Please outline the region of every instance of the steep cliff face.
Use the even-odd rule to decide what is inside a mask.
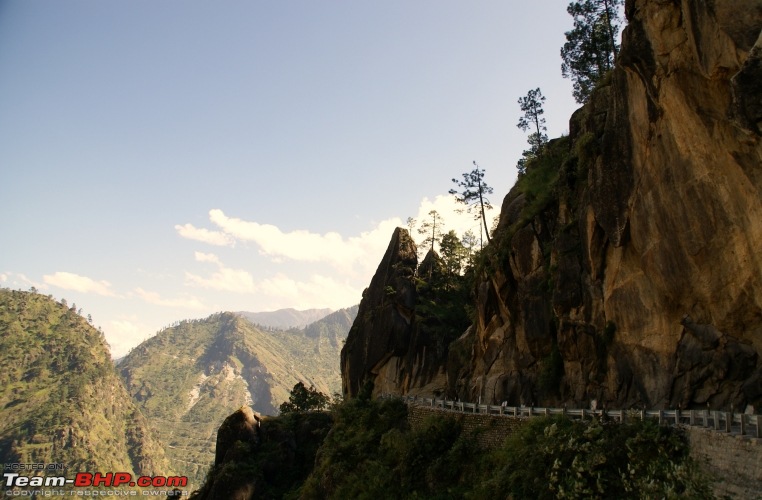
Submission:
[[[366,382],[373,382],[373,394],[418,391],[440,394],[446,390],[446,374],[442,359],[446,359],[448,344],[468,324],[463,313],[453,313],[448,306],[438,308],[438,304],[450,304],[452,296],[458,293],[458,288],[448,281],[440,259],[434,251],[429,251],[419,267],[417,265],[417,248],[406,229],[397,228],[369,287],[364,291],[357,315],[341,353],[341,362],[343,393],[350,397],[356,396]],[[431,304],[437,309],[435,314],[420,314]]]
[[[762,131],[762,5],[758,0],[710,1],[627,0],[627,22],[617,67],[570,120],[570,135],[551,142],[504,199],[498,230],[477,271],[475,323],[439,357],[426,362],[447,369],[447,394],[471,401],[587,406],[592,399],[609,406],[740,407],[762,404]],[[382,374],[379,368],[402,352],[410,352],[409,329],[376,325],[370,315],[365,323],[355,323],[354,354],[363,341],[365,356],[341,356],[345,391],[352,395],[358,388],[346,386],[366,369],[390,392],[429,391],[423,380],[401,383],[401,365]],[[412,302],[396,291],[393,300],[382,301],[383,287],[377,274],[364,301],[365,312],[398,307],[401,326]],[[420,363],[403,367],[410,374]],[[404,275],[413,273],[411,258]]]
[[[762,4],[757,1],[717,2],[627,1],[628,20],[618,66],[611,78],[571,120],[569,138],[552,146],[562,159],[552,199],[539,210],[527,210],[532,201],[520,182],[504,200],[496,254],[497,268],[479,285],[478,320],[473,333],[471,361],[455,384],[463,398],[499,401],[584,404],[593,399],[612,405],[716,406],[758,404],[762,399],[759,353],[762,348],[762,147],[760,143],[760,108]]]

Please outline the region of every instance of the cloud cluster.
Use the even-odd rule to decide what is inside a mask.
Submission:
[[[151,291],[147,291],[140,287],[135,289],[135,293],[138,297],[147,302],[156,305],[164,307],[196,309],[204,309],[206,306],[198,298],[190,296],[171,299],[163,298],[159,293]]]
[[[225,244],[231,247],[235,241],[252,242],[258,247],[260,253],[274,262],[289,260],[301,262],[326,263],[343,274],[354,277],[367,277],[368,272],[372,272],[383,253],[395,228],[407,225],[398,217],[388,218],[376,224],[374,228],[356,236],[344,237],[337,232],[317,233],[306,230],[283,231],[275,225],[251,221],[229,216],[219,209],[212,209],[209,213],[210,222],[219,230],[196,228],[192,224],[176,225],[177,233],[182,237],[196,241],[202,241],[215,245]],[[470,230],[479,235],[481,223],[463,209],[463,205],[457,204],[452,196],[438,196],[433,200],[424,198],[415,217],[419,225],[428,219],[430,210],[437,210],[444,219],[444,231],[452,229],[460,235]],[[233,287],[246,290],[249,285],[241,272],[221,267],[215,281],[228,280],[227,288]],[[192,275],[187,277],[192,283],[203,284],[204,280]],[[196,260],[202,262],[212,262],[206,258],[197,253]],[[414,228],[412,235],[415,239],[423,239]],[[488,222],[491,226],[492,214],[488,211]]]
[[[257,291],[252,275],[248,272],[244,270],[231,268],[224,265],[216,255],[195,252],[195,259],[199,262],[212,263],[217,265],[217,271],[213,273],[207,278],[185,271],[186,283],[190,285],[222,291],[241,293],[253,293]]]
[[[187,239],[198,241],[217,246],[233,246],[235,241],[230,235],[217,231],[213,231],[203,228],[197,228],[190,224],[186,224],[184,225],[175,225],[175,229],[180,236]]]
[[[103,280],[97,281],[91,278],[68,272],[56,272],[52,274],[43,276],[43,281],[48,285],[54,286],[62,289],[75,291],[83,293],[94,293],[98,295],[114,297],[118,296],[111,290],[111,284],[107,281]]]
[[[44,283],[39,283],[29,278],[24,274],[5,271],[7,272],[0,273],[0,283],[8,287],[8,285],[21,288],[24,287],[34,287],[40,290],[47,290],[49,287]]]
[[[282,273],[257,281],[253,278],[252,274],[245,270],[228,267],[215,254],[195,252],[195,260],[199,262],[212,263],[217,269],[206,277],[186,271],[185,276],[187,285],[212,290],[257,295],[257,303],[266,303],[275,308],[286,307],[302,308],[325,307],[342,307],[359,302],[360,296],[359,287],[346,281],[338,280],[332,277],[314,273],[302,279],[294,279]]]

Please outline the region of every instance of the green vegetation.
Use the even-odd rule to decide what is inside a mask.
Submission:
[[[548,206],[552,201],[557,200],[557,193],[556,189],[559,179],[559,175],[562,165],[570,159],[570,141],[568,137],[562,137],[551,141],[544,147],[541,155],[528,159],[526,166],[526,173],[517,180],[516,189],[526,197],[526,204],[516,225],[518,227],[522,227]]]
[[[465,276],[454,272],[449,272],[454,264],[450,263],[455,256],[448,256],[448,260],[443,260],[437,257],[437,269],[426,276],[420,276],[416,281],[417,296],[415,310],[417,327],[431,339],[441,355],[445,353],[448,345],[462,334],[471,322],[466,306],[469,302],[472,280],[472,269],[467,269]]]
[[[174,469],[187,476],[194,485],[199,485],[213,461],[217,429],[223,420],[242,405],[248,405],[261,414],[277,415],[280,404],[287,401],[295,382],[304,381],[326,395],[340,390],[339,362],[341,342],[345,337],[356,312],[356,307],[336,312],[302,330],[294,329],[286,332],[274,330],[263,331],[245,319],[232,313],[215,314],[203,319],[182,321],[164,330],[134,349],[119,365],[120,374],[146,417],[157,430]]]
[[[522,157],[517,163],[517,168],[520,174],[526,173],[527,162],[531,159],[541,155],[543,147],[548,140],[547,135],[543,132],[547,131],[545,123],[543,104],[546,98],[542,95],[540,87],[529,91],[526,96],[519,98],[518,103],[524,115],[520,117],[517,127],[526,132],[529,128],[535,130],[527,136],[530,149],[524,151]]]
[[[685,438],[677,429],[659,426],[652,421],[623,424],[593,421],[579,422],[563,419],[533,418],[507,439],[504,445],[496,449],[480,449],[472,431],[467,431],[450,413],[435,414],[410,427],[406,405],[396,400],[371,400],[366,397],[359,397],[337,405],[331,413],[293,413],[263,422],[264,444],[240,461],[225,466],[229,471],[244,472],[256,481],[256,498],[344,499],[349,498],[474,498],[592,499],[601,498],[711,498],[711,493],[688,456]],[[279,435],[306,444],[295,449],[302,462],[285,454],[283,444],[266,436]],[[313,430],[309,432],[307,418],[325,415],[324,420],[312,422]],[[301,437],[293,437],[296,429],[301,429]],[[332,420],[330,432],[324,427]],[[237,480],[231,472],[228,479]]]
[[[573,95],[578,103],[585,103],[596,85],[613,67],[619,48],[615,41],[619,30],[617,9],[622,4],[622,0],[578,0],[568,4],[567,11],[574,19],[574,28],[565,34],[567,40],[561,50],[562,64],[562,75],[566,78],[571,78],[573,83]]]
[[[328,396],[318,391],[313,387],[307,388],[300,380],[293,388],[287,402],[283,402],[280,406],[280,410],[281,414],[293,412],[297,412],[319,410],[323,410],[328,406],[329,400]]]
[[[419,228],[418,233],[425,236],[424,240],[421,243],[421,247],[429,246],[430,249],[434,250],[434,244],[441,238],[442,232],[442,226],[444,222],[442,217],[435,209],[428,212],[430,219],[423,222]]]
[[[203,487],[192,494],[190,498],[206,498],[212,488],[218,491],[218,498],[233,498],[232,492],[248,484],[254,484],[255,492],[250,498],[280,499],[285,498],[297,498],[298,489],[305,481],[313,469],[318,450],[332,426],[332,415],[326,412],[290,412],[275,418],[267,418],[261,422],[260,440],[255,450],[250,443],[237,441],[232,452],[236,459],[218,465],[210,469]]]
[[[565,419],[536,419],[529,422],[516,434],[508,439],[501,449],[488,456],[483,467],[492,473],[479,482],[475,491],[480,495],[500,491],[518,498],[552,499],[559,498],[712,498],[711,492],[692,461],[688,457],[688,450],[685,438],[675,428],[661,427],[652,421],[627,424],[573,421]]]
[[[0,385],[0,459],[6,463],[64,463],[70,472],[102,470],[133,471],[144,474],[171,474],[161,448],[153,439],[145,420],[133,403],[115,373],[103,335],[78,314],[75,308],[35,293],[0,289]]]

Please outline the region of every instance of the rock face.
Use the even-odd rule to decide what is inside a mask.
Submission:
[[[356,396],[366,382],[373,382],[373,394],[388,393],[407,393],[414,389],[426,388],[430,392],[440,393],[445,390],[446,378],[444,365],[440,361],[447,351],[446,346],[427,330],[415,316],[416,303],[419,294],[416,289],[417,249],[407,230],[396,228],[386,252],[368,288],[364,291],[357,315],[341,353],[341,362],[343,393],[350,397]],[[427,279],[441,273],[442,266],[436,253],[429,251],[418,272]]]
[[[762,398],[759,352],[762,348],[762,154],[760,131],[762,5],[757,1],[713,2],[629,0],[626,5],[628,20],[618,65],[608,85],[601,87],[570,121],[569,164],[561,165],[555,199],[525,224],[527,199],[515,188],[504,201],[499,232],[503,236],[497,254],[507,256],[498,270],[479,285],[478,321],[474,328],[469,373],[454,377],[461,398],[534,404],[568,403],[583,405],[594,399],[610,406],[715,406],[758,404]]]
[[[588,406],[593,399],[609,407],[729,407],[762,406],[762,83],[762,4],[757,0],[716,2],[696,1],[627,0],[625,11],[628,18],[617,67],[570,120],[570,136],[550,142],[543,156],[514,187],[503,202],[500,222],[475,288],[476,321],[443,355],[427,362],[447,369],[447,394],[466,400],[496,403]],[[399,383],[416,366],[388,362],[410,352],[410,287],[402,286],[413,272],[414,255],[396,235],[366,295],[342,357],[343,390],[351,396],[365,373],[395,393],[426,387],[423,379]],[[384,287],[394,288],[385,298]]]

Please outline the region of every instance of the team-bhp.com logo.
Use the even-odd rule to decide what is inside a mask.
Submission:
[[[122,487],[126,486],[135,487],[186,487],[188,478],[184,476],[140,476],[134,479],[130,473],[123,472],[107,473],[103,474],[98,472],[94,473],[83,472],[77,473],[73,479],[68,479],[63,476],[49,476],[45,477],[39,476],[30,477],[6,471],[3,475],[6,487],[60,487],[64,486],[83,487]]]

